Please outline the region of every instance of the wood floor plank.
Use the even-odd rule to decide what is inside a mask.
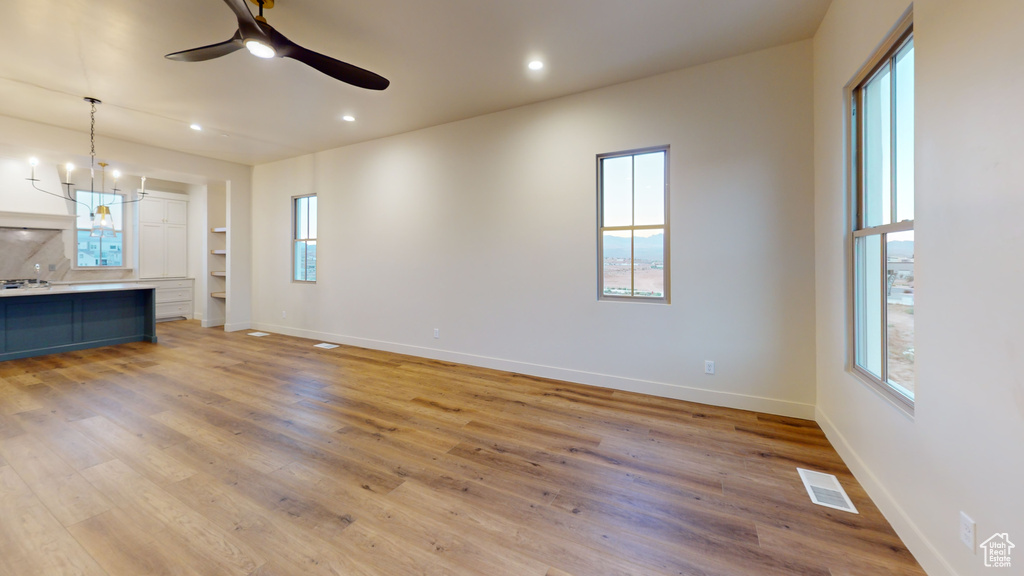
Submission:
[[[81,470],[115,458],[111,453],[72,427],[56,413],[46,410],[35,410],[16,414],[17,421],[24,430],[38,438],[51,450],[76,470]]]
[[[149,416],[188,437],[191,441],[200,443],[210,450],[230,455],[261,473],[268,473],[284,467],[294,459],[287,454],[269,449],[265,445],[253,446],[245,442],[242,436],[217,427],[183,413],[169,410]]]
[[[93,487],[88,482],[37,438],[30,435],[24,435],[8,439],[0,443],[0,454],[28,485],[36,496],[61,523],[66,527],[106,511],[112,507],[111,502]]]
[[[122,509],[131,507],[136,517],[143,516],[154,521],[147,532],[154,541],[158,541],[171,557],[188,558],[190,567],[201,574],[212,573],[247,575],[266,560],[257,551],[242,543],[229,532],[219,528],[199,512],[187,506],[160,487],[116,459],[93,467],[82,472],[91,482],[106,493],[116,495]],[[126,522],[136,522],[134,518],[126,516]]]
[[[25,430],[20,425],[16,417],[9,414],[4,410],[0,408],[0,440],[24,434]],[[2,405],[3,400],[0,400],[0,405]]]
[[[157,540],[159,533],[153,535],[137,530],[131,519],[121,510],[115,508],[69,527],[69,531],[75,538],[109,574],[132,574],[152,576],[204,576],[197,572],[188,564],[187,559],[169,556],[162,544],[163,540]]]
[[[14,576],[28,576],[42,574],[58,576],[69,575],[94,576],[107,576],[107,574],[48,510],[11,466],[0,466],[0,555],[7,574]]]
[[[340,537],[354,519],[345,502],[321,502],[315,495],[303,490],[296,490],[275,480],[272,476],[261,475],[254,470],[240,463],[208,450],[199,444],[187,443],[170,449],[180,458],[226,485],[232,486],[238,493],[255,502],[274,517],[282,519],[312,532],[322,539],[330,541]]]
[[[128,431],[101,416],[75,421],[72,426],[98,444],[152,478],[172,482],[185,478],[194,473],[192,469],[175,460],[157,447],[148,444]]]
[[[890,547],[884,542],[876,542],[866,547],[864,540],[851,538],[823,538],[820,532],[813,530],[803,530],[797,531],[758,525],[758,532],[762,548],[770,553],[799,558],[815,557],[826,564],[843,566],[843,558],[855,557],[861,560],[854,566],[848,566],[843,573],[888,575],[899,576],[920,574],[920,569],[912,556],[898,544]],[[833,576],[839,571],[833,570]],[[866,549],[870,554],[863,554]]]
[[[367,524],[374,533],[404,542],[411,554],[429,559],[425,563],[444,573],[446,566],[456,574],[539,574],[540,564],[524,559],[516,560],[518,553],[495,552],[487,539],[480,539],[478,534],[467,533],[453,529],[448,519],[415,513],[395,504],[391,498],[352,486],[300,464],[293,465],[274,474],[293,485],[297,483],[313,488],[317,494],[330,499],[348,503],[357,511],[354,526]]]
[[[136,343],[0,363],[0,575],[209,576],[221,575],[406,576],[729,576],[751,574],[771,576],[921,576],[923,572],[814,422],[674,400],[353,347],[319,350],[312,341],[275,334],[260,339],[184,321],[158,324],[158,344]],[[795,472],[798,466],[835,474],[862,513],[855,515],[813,505]]]
[[[266,508],[260,499],[250,497],[251,493],[203,473],[199,473],[167,488],[183,502],[202,511],[204,516],[222,529],[228,531],[248,545],[261,551],[272,566],[289,574],[299,573],[330,576],[336,574],[344,574],[355,568],[338,549],[320,538],[309,526],[287,520],[288,511]]]
[[[39,409],[41,406],[31,395],[25,392],[22,388],[23,384],[15,382],[19,380],[23,380],[29,378],[25,376],[20,377],[0,378],[0,412],[7,414],[16,414],[20,412]]]
[[[631,562],[594,548],[575,546],[558,536],[549,533],[542,537],[502,516],[480,508],[468,506],[459,499],[409,482],[396,489],[391,495],[394,500],[407,506],[416,501],[416,506],[438,517],[445,517],[452,526],[449,530],[452,540],[474,538],[483,539],[506,550],[502,566],[512,557],[513,550],[532,560],[533,568],[528,572],[521,568],[514,572],[499,569],[499,573],[531,573],[544,574],[552,562],[559,561],[581,573],[588,574],[606,574],[613,576],[641,575],[660,576],[656,573]]]

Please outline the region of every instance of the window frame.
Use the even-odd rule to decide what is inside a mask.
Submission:
[[[318,263],[314,264],[314,280],[308,280],[308,274],[305,274],[306,278],[296,278],[296,270],[297,272],[296,250],[298,243],[306,243],[307,253],[310,242],[317,246],[317,236],[299,238],[298,222],[299,206],[300,200],[312,198],[317,198],[317,193],[299,195],[291,197],[291,235],[292,239],[291,246],[291,269],[290,273],[291,281],[295,283],[308,284],[315,284],[318,270]],[[316,210],[311,213],[316,215],[318,211],[318,202],[317,200]],[[307,219],[308,217],[308,203],[307,201]],[[308,270],[305,266],[302,270]]]
[[[596,163],[597,195],[597,293],[599,301],[637,302],[660,304],[670,304],[670,179],[670,146],[667,144],[608,153],[598,154]],[[604,226],[604,196],[603,161],[609,159],[639,156],[658,152],[664,153],[663,197],[664,201],[662,224],[645,225],[615,226]],[[606,231],[634,231],[663,229],[663,271],[664,295],[660,297],[629,295],[612,295],[604,293],[604,236]],[[631,249],[631,262],[630,267],[631,285],[635,291],[633,254]]]
[[[867,199],[864,156],[865,138],[864,89],[888,64],[895,71],[896,57],[914,37],[913,14],[908,10],[867,63],[847,86],[847,115],[849,142],[848,164],[849,227],[846,244],[847,266],[848,337],[847,370],[909,415],[913,416],[917,391],[916,376],[911,398],[904,394],[888,381],[888,361],[889,347],[887,326],[886,281],[888,264],[887,251],[887,239],[889,234],[914,231],[915,219],[894,221],[898,216],[896,204],[897,192],[897,162],[895,96],[897,85],[894,75],[890,88],[890,182],[889,197],[891,222],[870,226],[866,222],[867,216],[865,208]],[[859,343],[858,320],[864,312],[858,306],[858,256],[856,248],[858,239],[877,235],[880,245],[879,291],[882,299],[880,324],[881,338],[881,378],[858,363]]]
[[[128,195],[122,192],[115,192],[80,190],[76,189],[74,193],[75,207],[73,235],[74,257],[71,263],[71,270],[92,271],[119,270],[132,270],[133,236],[128,225],[130,218],[130,207],[133,202],[128,200]],[[101,199],[106,196],[115,196],[120,198],[109,205],[119,205],[121,214],[120,229],[115,225],[115,231],[120,235],[121,253],[121,265],[104,265],[84,266],[79,264],[80,253],[79,242],[79,231],[91,231],[92,227],[82,228],[78,227],[78,206],[83,205],[89,205],[92,213],[94,208],[91,202],[83,202],[79,195],[90,195],[97,196]],[[99,242],[103,243],[104,238],[97,238]]]

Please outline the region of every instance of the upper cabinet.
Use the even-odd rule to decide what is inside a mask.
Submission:
[[[187,224],[187,196],[175,194],[175,196],[182,196],[181,200],[159,197],[153,197],[152,192],[147,198],[139,203],[140,222],[151,223],[163,223],[183,226]],[[170,197],[169,193],[162,194]]]
[[[152,193],[139,203],[139,277],[144,279],[186,277],[187,273],[187,221],[188,203],[186,195],[166,193]]]

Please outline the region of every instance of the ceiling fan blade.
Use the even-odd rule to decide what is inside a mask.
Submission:
[[[236,31],[235,35],[230,39],[223,42],[210,45],[168,54],[164,57],[172,60],[190,62],[195,62],[204,61],[224,56],[244,47],[240,32]]]
[[[271,27],[270,35],[279,56],[295,59],[325,74],[343,82],[362,88],[374,90],[384,90],[390,85],[390,81],[380,75],[347,63],[335,59],[302,47],[289,40]]]
[[[298,46],[286,52],[283,56],[295,59],[325,74],[343,82],[362,88],[374,90],[384,90],[390,85],[390,81],[375,73]]]
[[[266,36],[246,4],[246,0],[223,0],[235,14],[238,21],[241,37],[246,39],[253,38],[265,38]]]

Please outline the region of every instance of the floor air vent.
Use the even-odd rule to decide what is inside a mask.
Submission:
[[[803,469],[797,468],[798,472],[811,500],[816,504],[853,513],[859,513],[835,476]]]

